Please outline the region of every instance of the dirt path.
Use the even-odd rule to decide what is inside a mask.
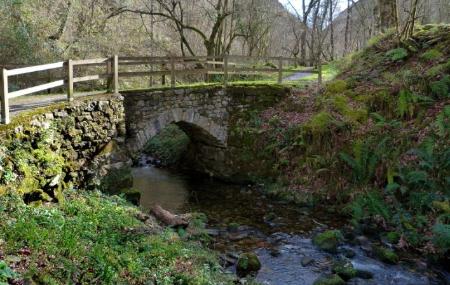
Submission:
[[[11,118],[22,112],[27,110],[48,106],[55,103],[67,101],[67,94],[52,94],[50,95],[46,94],[41,95],[33,95],[25,96],[14,98],[9,101],[10,105],[10,112]],[[106,91],[95,91],[93,92],[88,92],[75,94],[75,97],[82,97],[104,93]]]
[[[312,73],[308,71],[301,71],[303,72],[298,72],[290,75],[284,78],[283,77],[283,81],[292,81],[299,80],[306,77],[307,77],[314,73]]]

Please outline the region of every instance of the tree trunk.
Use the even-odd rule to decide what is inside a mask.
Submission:
[[[398,23],[397,12],[397,5],[396,0],[378,0],[378,5],[377,8],[376,6],[378,22],[377,20],[378,31],[383,32],[384,32],[390,28],[395,27],[396,27]]]
[[[348,0],[347,3],[347,7],[346,24],[345,28],[344,51],[344,57],[349,51],[349,47],[350,29],[351,11],[351,0]]]
[[[333,0],[330,0],[329,20],[330,24],[330,47],[331,51],[330,52],[331,56],[330,58],[332,62],[334,59],[334,53],[335,49],[334,42],[334,32],[333,13]]]
[[[301,50],[300,57],[300,63],[302,66],[306,66],[306,37],[307,35],[306,30],[303,30],[301,34],[301,38],[300,49]]]

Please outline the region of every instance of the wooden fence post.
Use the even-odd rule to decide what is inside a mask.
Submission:
[[[283,62],[281,58],[279,58],[278,63],[278,84],[281,84],[282,82],[282,75],[283,69],[282,71],[283,66]]]
[[[115,94],[119,94],[119,60],[118,55],[115,55],[113,59],[113,89]]]
[[[67,62],[67,92],[68,100],[69,102],[74,100],[74,82],[73,77],[74,79],[73,61],[69,59]]]
[[[175,88],[176,83],[175,76],[175,61],[173,57],[170,58],[171,70],[171,87],[174,88]]]
[[[2,122],[5,124],[10,124],[9,109],[8,86],[8,79],[7,70],[5,69],[1,69],[0,72],[0,82],[1,84],[0,89],[1,109],[1,116]]]
[[[223,62],[224,60],[223,69],[224,69],[223,72],[224,72],[223,83],[224,87],[227,87],[228,83],[228,56],[226,53],[224,56]]]
[[[108,74],[107,81],[107,91],[111,93],[113,91],[112,87],[113,77],[113,72],[112,68],[113,62],[113,58],[110,58],[107,63],[107,76]]]

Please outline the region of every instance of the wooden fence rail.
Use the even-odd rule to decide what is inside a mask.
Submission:
[[[119,77],[124,78],[150,76],[161,76],[161,82],[165,84],[166,76],[170,76],[170,86],[174,88],[176,84],[176,77],[182,75],[202,75],[218,74],[223,75],[223,85],[227,87],[230,74],[237,74],[278,73],[278,83],[282,83],[284,72],[301,72],[301,71],[284,68],[284,62],[297,62],[296,58],[274,57],[254,57],[227,55],[217,56],[164,57],[119,57],[117,55],[110,58],[103,58],[80,60],[70,60],[62,62],[10,69],[10,66],[0,66],[0,77],[1,123],[10,124],[9,99],[63,86],[67,88],[67,99],[71,102],[74,98],[74,83],[101,80],[107,80],[107,88],[109,92],[119,93]],[[34,79],[45,80],[46,83],[10,92],[9,78],[33,73]],[[74,68],[90,66],[105,67],[105,73],[80,76],[75,77]],[[268,62],[276,61],[277,65],[272,64],[273,68],[268,66],[260,67],[248,67],[247,61],[264,61]],[[119,71],[119,65],[126,67],[132,66],[147,70],[149,65],[153,67],[148,71]],[[62,76],[44,76],[34,75],[34,73],[46,71],[49,75],[52,70],[57,70],[61,71]],[[154,70],[153,65],[161,65],[161,70]],[[176,65],[182,65],[182,69],[178,69]],[[188,69],[187,65],[195,65]],[[311,73],[319,73],[312,71],[307,71]]]

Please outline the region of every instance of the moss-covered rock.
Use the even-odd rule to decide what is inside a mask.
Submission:
[[[350,262],[340,261],[339,262],[335,262],[332,268],[332,272],[338,275],[344,280],[346,281],[356,277],[357,273],[357,270],[353,268],[353,266]]]
[[[332,275],[320,277],[316,280],[314,281],[313,285],[345,285],[346,282],[339,276],[335,274],[333,275]]]
[[[379,246],[374,248],[374,252],[377,257],[378,258],[382,261],[386,263],[393,264],[397,264],[399,260],[399,258],[397,254],[392,250],[388,249],[384,247]]]
[[[236,270],[239,276],[244,276],[255,273],[261,269],[261,264],[259,260],[259,259],[255,253],[244,253],[240,255],[236,266]]]
[[[124,189],[126,190],[122,190],[121,193],[125,199],[134,205],[139,205],[141,197],[141,193],[137,190],[133,189]]]
[[[317,235],[313,238],[313,243],[322,250],[333,253],[337,252],[337,247],[339,244],[343,239],[342,233],[338,230],[330,230],[325,232],[324,232]]]
[[[130,189],[133,185],[133,178],[130,166],[118,169],[113,169],[101,180],[100,189],[107,193],[113,194],[117,194],[121,193],[125,189]]]

